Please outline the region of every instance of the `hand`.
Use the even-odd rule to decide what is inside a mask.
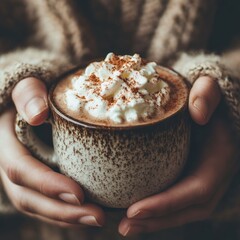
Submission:
[[[121,222],[119,226],[119,231],[122,235],[127,236],[143,232],[151,232],[166,228],[179,226],[193,221],[202,220],[209,217],[226,190],[233,176],[235,175],[237,167],[236,155],[236,148],[231,137],[231,134],[226,123],[219,118],[212,121],[211,131],[205,144],[202,148],[201,154],[197,156],[197,165],[187,176],[165,191],[156,195],[147,198],[133,204],[127,211],[127,216]],[[220,91],[215,81],[208,77],[201,77],[196,81],[191,90],[189,100],[189,111],[194,121],[202,125],[207,123],[220,100]]]
[[[84,195],[82,190],[77,183],[65,176],[55,172],[47,166],[35,159],[23,145],[17,140],[14,129],[15,115],[15,111],[12,108],[0,116],[0,150],[1,154],[0,159],[0,169],[2,181],[7,194],[14,206],[21,212],[30,216],[61,226],[77,226],[85,224],[87,225],[100,226],[104,224],[104,214],[102,209],[92,204],[87,204],[83,203],[84,199]],[[21,81],[15,88],[13,92],[13,99],[18,110],[30,124],[35,125],[41,124],[48,115],[47,96],[46,88],[42,82],[34,78],[28,78]]]

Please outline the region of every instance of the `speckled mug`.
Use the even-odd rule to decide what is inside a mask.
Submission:
[[[159,67],[159,72],[165,80],[175,78],[176,83],[185,85],[179,92],[177,86],[172,86],[176,99],[178,99],[178,108],[171,112],[163,119],[158,119],[154,122],[139,125],[123,127],[100,126],[79,121],[68,116],[59,110],[53,100],[53,92],[54,88],[52,88],[49,94],[49,103],[51,110],[51,117],[50,122],[52,126],[53,143],[54,147],[53,149],[41,142],[34,133],[32,128],[19,116],[17,116],[16,123],[16,132],[19,140],[29,148],[36,157],[49,164],[56,164],[62,173],[70,177],[79,183],[84,190],[87,197],[91,200],[104,206],[116,208],[124,208],[141,199],[160,192],[173,183],[180,174],[185,164],[188,155],[190,138],[190,123],[187,109],[188,89],[182,77],[176,73],[163,67]]]

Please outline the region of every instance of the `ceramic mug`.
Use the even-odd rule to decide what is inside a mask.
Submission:
[[[177,87],[174,87],[175,94],[178,98],[178,106],[175,110],[163,119],[141,125],[122,127],[100,126],[79,121],[70,117],[65,114],[58,108],[53,100],[54,85],[50,91],[48,98],[51,112],[51,116],[49,121],[52,126],[53,148],[50,147],[41,142],[34,132],[32,127],[18,115],[16,119],[16,133],[20,141],[27,146],[34,156],[48,164],[57,165],[62,173],[77,181],[84,190],[87,197],[91,200],[104,206],[116,208],[125,208],[137,201],[149,196],[160,192],[173,183],[178,177],[183,169],[189,152],[190,132],[190,122],[188,114],[187,105],[189,89],[180,75],[166,68],[159,67],[159,73],[164,80],[175,78],[175,82],[184,86],[179,92]],[[65,75],[60,80],[66,77],[71,75]]]

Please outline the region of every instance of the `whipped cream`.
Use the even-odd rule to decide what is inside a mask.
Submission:
[[[98,120],[109,120],[118,124],[125,122],[134,122],[148,119],[158,112],[164,112],[164,108],[170,97],[170,88],[167,83],[162,80],[156,70],[157,64],[154,62],[150,62],[146,63],[138,54],[131,55],[118,56],[110,52],[102,62],[94,62],[87,66],[84,72],[79,76],[74,76],[72,79],[72,88],[66,89],[65,95],[67,107],[73,111],[85,112],[95,119]]]

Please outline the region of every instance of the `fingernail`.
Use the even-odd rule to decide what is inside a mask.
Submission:
[[[201,114],[204,120],[208,120],[208,105],[207,101],[203,98],[202,97],[198,97],[194,100],[193,105]]]
[[[64,201],[71,204],[75,205],[79,205],[77,206],[81,205],[81,203],[77,197],[73,194],[69,193],[61,193],[60,195],[59,193],[59,198]]]
[[[135,212],[134,212],[127,217],[131,218],[140,219],[144,219],[152,217],[154,215],[149,211],[143,210],[139,210]]]
[[[102,225],[100,224],[99,224],[94,216],[84,216],[80,218],[79,218],[78,222],[81,224],[89,225],[92,226],[96,226],[100,227]]]
[[[34,117],[38,115],[42,112],[47,108],[47,104],[45,100],[41,97],[36,97],[32,99],[26,104],[25,109],[25,113],[28,119],[32,119]]]
[[[124,230],[122,234],[125,238],[125,236],[129,236],[137,234],[144,232],[144,226],[140,225],[131,225],[127,227],[125,231]]]

